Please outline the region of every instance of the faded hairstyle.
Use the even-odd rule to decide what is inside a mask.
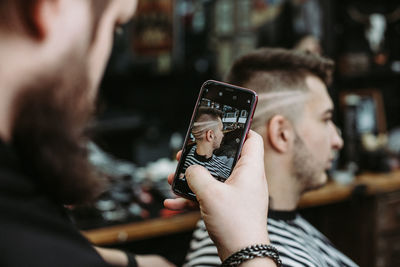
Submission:
[[[200,107],[196,116],[195,121],[195,122],[192,129],[192,133],[196,140],[200,140],[202,139],[205,132],[209,130],[214,130],[218,127],[219,123],[219,122],[222,118],[222,111],[218,110],[214,108],[204,107]]]
[[[258,93],[259,97],[258,106],[253,119],[252,128],[256,130],[261,127],[275,115],[279,114],[284,116],[294,123],[303,112],[305,96],[309,90],[304,79],[310,74],[318,77],[328,86],[331,82],[334,65],[332,60],[317,55],[299,51],[274,48],[261,48],[247,54],[239,58],[235,61],[228,74],[226,79],[228,83],[250,88]]]

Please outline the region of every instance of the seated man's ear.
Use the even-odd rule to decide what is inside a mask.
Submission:
[[[52,18],[56,15],[59,10],[60,6],[60,0],[32,0],[22,4],[20,4],[24,6],[18,6],[18,11],[22,20],[23,25],[31,36],[37,40],[41,40],[45,38],[53,22]]]
[[[280,153],[285,153],[289,150],[294,139],[294,134],[293,127],[291,123],[288,119],[281,115],[274,115],[266,124],[266,136],[267,141],[271,147]]]
[[[205,136],[206,140],[208,141],[212,141],[214,137],[214,133],[213,130],[207,130]]]

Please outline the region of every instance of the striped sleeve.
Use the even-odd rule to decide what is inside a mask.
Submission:
[[[229,176],[231,172],[231,165],[228,164],[219,157],[214,155],[213,155],[209,161],[201,161],[197,159],[196,158],[194,154],[195,152],[196,147],[195,146],[191,148],[185,159],[183,170],[184,173],[188,167],[192,165],[199,165],[204,167],[209,171],[212,176],[217,177],[223,180],[226,180]]]
[[[197,227],[193,233],[192,239],[190,243],[190,247],[185,260],[183,267],[190,267],[194,266],[198,267],[205,266],[220,266],[221,262],[220,258],[218,257],[218,253],[216,248],[214,244],[211,239],[210,239],[205,227],[204,223],[201,219],[197,224]]]
[[[268,218],[268,230],[271,243],[278,249],[283,266],[288,267],[356,267],[357,265],[350,259],[334,247],[329,240],[299,215],[294,220],[288,221]],[[217,249],[209,237],[203,221],[199,221],[195,230],[190,244],[190,248],[187,254],[184,267],[219,266],[221,262],[218,256]]]

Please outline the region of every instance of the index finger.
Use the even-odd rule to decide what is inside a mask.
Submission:
[[[174,178],[175,173],[171,173],[173,174],[169,174],[168,177],[168,182],[171,186]],[[182,154],[182,150],[178,151],[176,155],[176,159],[179,161],[181,157]]]
[[[182,153],[182,150],[178,151],[176,155],[176,159],[179,161],[181,157]]]
[[[175,173],[170,173],[172,174],[169,174],[167,179],[169,184],[172,185],[173,180],[175,176]]]

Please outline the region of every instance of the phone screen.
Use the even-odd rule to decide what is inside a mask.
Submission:
[[[238,87],[220,82],[214,81],[208,81],[203,84],[201,89],[184,144],[180,161],[178,165],[173,184],[173,188],[174,192],[186,198],[195,199],[195,195],[190,189],[186,181],[185,172],[188,167],[192,165],[200,165],[206,168],[215,179],[224,182],[230,175],[239,157],[245,138],[250,127],[251,119],[253,115],[257,101],[257,96],[255,92],[249,89]]]

